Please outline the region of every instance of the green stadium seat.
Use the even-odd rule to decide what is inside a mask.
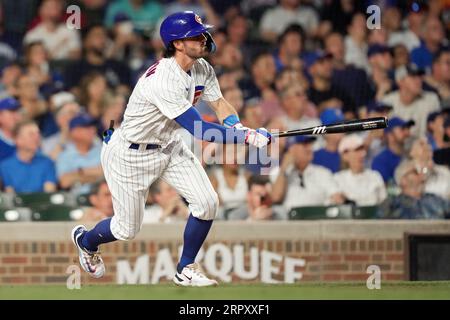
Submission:
[[[37,206],[32,208],[32,221],[71,221],[79,219],[82,215],[82,211],[77,207],[70,206],[66,205],[56,205],[49,204],[45,205]]]
[[[354,218],[357,219],[376,219],[377,217],[378,206],[359,206],[361,207],[356,207],[354,213]]]
[[[325,219],[329,220],[332,219],[352,219],[352,205],[342,205],[340,206],[311,206],[299,207],[291,209],[288,215],[289,220],[312,220]]]
[[[91,204],[89,198],[89,194],[80,194],[82,195],[78,195],[76,199],[76,204],[79,206],[91,206]]]
[[[23,208],[1,208],[0,211],[0,222],[8,222],[27,221],[31,221],[31,211],[29,208],[25,208],[21,207]]]
[[[15,206],[33,207],[42,205],[53,204],[57,205],[64,204],[73,204],[74,200],[72,198],[70,194],[61,192],[51,193],[47,193],[41,192],[43,193],[26,193],[16,194],[13,202]]]

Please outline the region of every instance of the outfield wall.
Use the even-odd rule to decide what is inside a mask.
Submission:
[[[450,234],[450,221],[347,221],[297,221],[252,223],[244,222],[216,222],[213,226],[204,249],[199,256],[201,264],[208,273],[222,282],[264,282],[335,281],[365,281],[371,275],[366,272],[369,265],[379,266],[382,280],[408,280],[408,273],[405,234]],[[75,223],[37,222],[33,223],[0,223],[0,284],[36,284],[76,282],[78,275],[78,258],[70,238],[70,232]],[[104,278],[97,280],[91,279],[81,272],[81,283],[158,283],[167,281],[173,274],[182,243],[184,223],[145,225],[135,240],[128,242],[120,242],[102,246],[102,253],[107,272]]]

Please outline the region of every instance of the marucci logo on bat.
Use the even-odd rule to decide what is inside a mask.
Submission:
[[[322,134],[326,133],[326,126],[317,126],[319,127],[314,127],[312,133],[314,135],[318,134]]]

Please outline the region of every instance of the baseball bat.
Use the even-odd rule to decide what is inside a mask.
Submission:
[[[300,135],[317,135],[339,133],[344,133],[358,131],[379,129],[386,128],[388,124],[387,118],[381,117],[372,118],[353,120],[339,123],[328,125],[317,126],[309,128],[293,130],[272,133],[272,136],[277,137],[286,137]]]

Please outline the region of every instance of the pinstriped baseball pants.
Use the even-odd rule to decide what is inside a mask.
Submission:
[[[189,209],[193,216],[205,220],[211,220],[215,218],[218,208],[218,196],[211,184],[209,179],[199,161],[179,138],[174,145],[165,149],[159,149],[145,150],[142,144],[138,150],[129,148],[131,142],[125,141],[120,134],[120,129],[117,129],[108,144],[103,143],[101,155],[101,162],[105,177],[112,196],[114,212],[111,222],[111,232],[119,240],[131,240],[136,236],[142,225],[145,204],[151,184],[156,180],[160,178],[176,189],[181,196],[189,203]]]

